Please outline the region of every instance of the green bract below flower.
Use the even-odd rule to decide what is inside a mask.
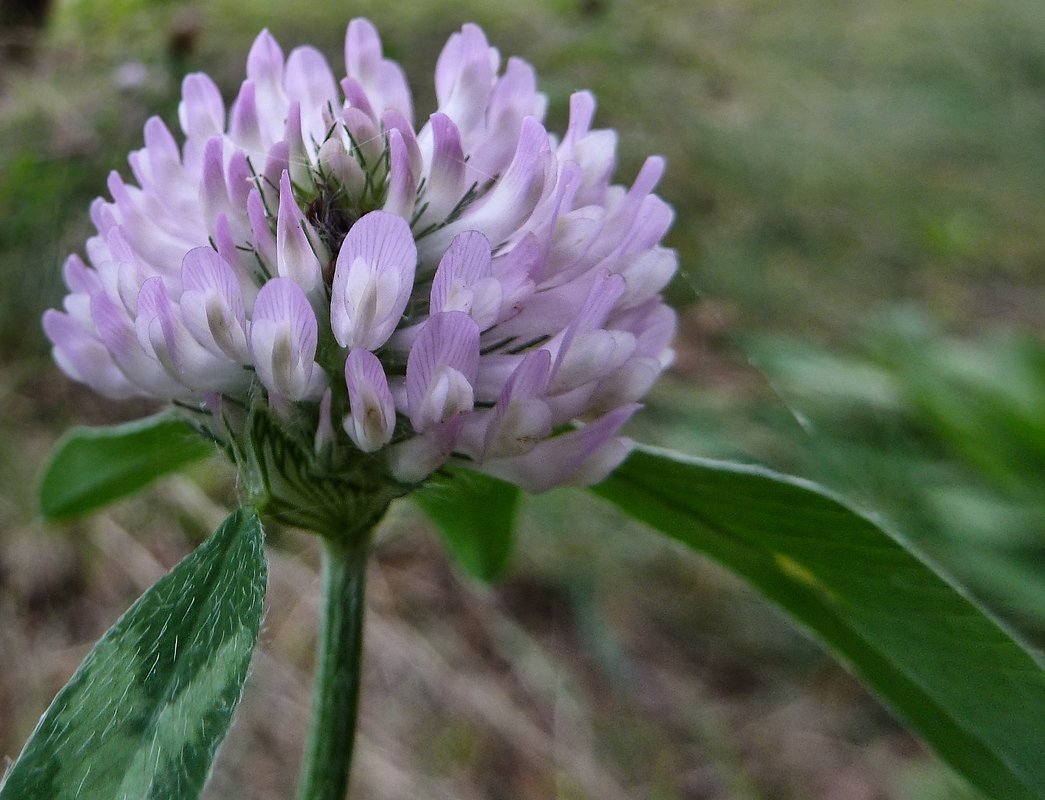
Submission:
[[[49,310],[42,321],[65,373],[111,398],[149,396],[177,402],[236,459],[258,504],[294,523],[319,530],[370,524],[392,497],[405,493],[451,461],[539,492],[561,484],[595,484],[624,459],[631,443],[616,434],[671,359],[675,317],[659,294],[678,268],[676,254],[658,244],[672,221],[672,209],[652,192],[664,168],[661,158],[648,158],[631,188],[614,185],[615,132],[591,129],[595,100],[585,91],[571,97],[569,126],[560,140],[541,125],[546,104],[530,65],[513,57],[500,72],[500,56],[474,24],[451,36],[435,65],[437,109],[416,131],[411,95],[399,65],[385,58],[372,24],[359,18],[348,25],[344,77],[339,83],[320,52],[305,46],[285,55],[268,31],[257,37],[247,60],[247,77],[228,111],[212,79],[200,73],[186,77],[179,112],[183,147],[157,117],[145,125],[145,147],[128,158],[137,186],[110,175],[111,202],[99,197],[90,210],[97,232],[86,244],[89,265],[73,254],[65,264],[65,311]]]

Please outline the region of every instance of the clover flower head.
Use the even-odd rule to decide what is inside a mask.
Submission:
[[[593,129],[594,98],[584,91],[571,96],[568,128],[560,140],[542,126],[547,99],[537,91],[533,67],[514,57],[505,66],[478,26],[466,25],[447,42],[434,69],[438,109],[416,129],[411,95],[400,66],[383,57],[379,36],[368,20],[356,19],[347,28],[344,77],[339,81],[319,51],[301,46],[287,56],[267,30],[257,37],[247,59],[246,78],[228,109],[214,81],[200,73],[185,77],[178,114],[183,146],[158,117],[144,125],[145,147],[129,155],[133,184],[113,171],[108,180],[110,200],[98,198],[90,208],[97,233],[85,243],[88,263],[74,254],[66,261],[64,310],[49,310],[42,320],[58,364],[69,376],[114,399],[146,396],[170,400],[193,411],[234,454],[258,447],[257,427],[243,421],[264,409],[329,474],[364,470],[400,487],[414,486],[451,459],[534,491],[599,481],[625,457],[630,444],[617,433],[670,360],[676,319],[659,294],[677,270],[676,253],[659,245],[672,220],[672,209],[653,193],[665,164],[649,157],[630,188],[611,184],[616,163],[614,131]]]

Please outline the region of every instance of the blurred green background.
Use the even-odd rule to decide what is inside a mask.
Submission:
[[[549,101],[548,128],[564,131],[570,92],[590,87],[600,101],[596,124],[620,131],[619,181],[630,182],[647,153],[666,155],[670,167],[659,191],[678,215],[668,243],[679,250],[683,271],[669,292],[681,315],[677,362],[631,430],[636,438],[697,454],[759,462],[821,481],[891,523],[1036,645],[1045,641],[1045,5],[1031,0],[518,0],[508,3],[405,0],[399,3],[253,0],[53,0],[41,28],[0,0],[0,245],[0,752],[14,757],[42,709],[95,639],[142,589],[210,530],[236,495],[231,473],[216,462],[162,483],[139,499],[62,530],[37,522],[33,487],[49,448],[65,426],[139,416],[146,407],[109,404],[65,380],[51,365],[38,319],[64,293],[58,268],[91,232],[86,210],[112,168],[129,175],[126,158],[153,113],[175,128],[180,79],[190,71],[207,70],[231,100],[242,77],[246,53],[259,28],[268,27],[285,48],[316,44],[339,72],[344,29],[351,16],[368,15],[411,80],[419,116],[435,109],[430,75],[443,41],[465,21],[477,21],[504,56],[519,55],[534,64]],[[493,590],[468,583],[447,564],[424,521],[406,504],[386,524],[371,577],[371,630],[356,797],[554,798],[948,798],[971,796],[815,644],[714,566],[676,550],[578,493],[560,492],[526,502],[513,569]],[[270,611],[244,705],[215,776],[210,797],[290,797],[304,730],[318,581],[313,544],[291,531],[272,530]]]

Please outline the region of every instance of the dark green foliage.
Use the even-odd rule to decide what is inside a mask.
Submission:
[[[492,581],[504,570],[511,556],[515,513],[521,491],[517,487],[486,475],[466,469],[456,469],[435,477],[412,496],[436,524],[451,554],[468,573],[481,580]]]
[[[1045,671],[1037,660],[979,608],[892,535],[817,486],[758,468],[684,457],[664,451],[639,450],[595,491],[632,515],[726,566],[792,615],[853,667],[945,761],[981,790],[998,799],[1045,798],[1045,733],[1039,721],[1045,716]]]
[[[252,510],[234,511],[213,536],[138,599],[98,643],[53,702],[0,788],[0,800],[112,800],[117,799],[192,800],[198,797],[240,697],[259,630],[266,577],[260,522]]]
[[[749,343],[758,361],[796,413],[807,419],[814,436],[776,436],[772,450],[757,445],[752,452],[847,494],[862,497],[988,601],[1003,615],[1039,637],[1045,629],[1045,456],[1045,346],[1031,337],[1007,335],[970,341],[944,337],[917,314],[897,313],[881,323],[856,353],[838,354],[797,341],[762,338]],[[784,432],[787,428],[781,414],[762,413],[764,423]]]
[[[161,476],[214,453],[216,448],[184,421],[168,413],[108,428],[73,427],[59,442],[43,476],[40,489],[41,511],[46,518],[54,520],[76,517],[137,491]]]

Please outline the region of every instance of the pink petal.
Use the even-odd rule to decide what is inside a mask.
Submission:
[[[411,124],[404,114],[400,110],[392,108],[385,111],[381,116],[386,132],[397,130],[401,135],[409,156],[411,170],[414,176],[421,176],[424,164],[415,133]]]
[[[575,208],[587,205],[605,205],[607,192],[617,165],[616,153],[618,138],[616,131],[607,129],[590,132],[576,144],[573,155],[574,161],[581,167],[584,177],[582,185],[575,198]]]
[[[526,455],[512,458],[492,459],[483,464],[482,471],[511,482],[530,492],[539,493],[561,485],[588,484],[602,479],[626,457],[631,443],[615,436],[616,432],[639,408],[637,403],[620,408],[587,425],[540,442]]]
[[[571,346],[575,337],[593,331],[602,327],[617,301],[624,294],[625,282],[620,276],[602,273],[597,276],[594,284],[581,310],[565,330],[558,350],[553,370],[553,374],[558,370]]]
[[[335,434],[331,417],[332,395],[332,389],[328,387],[323,393],[320,400],[319,415],[314,443],[314,451],[318,454],[322,453],[326,448],[334,442]]]
[[[355,78],[347,77],[340,81],[340,85],[349,107],[357,108],[373,120],[377,120],[377,115],[374,111],[371,103],[366,91],[360,83]]]
[[[152,186],[167,207],[174,213],[188,221],[199,222],[199,210],[197,206],[197,193],[195,185],[189,180],[181,163],[181,156],[175,139],[164,123],[157,117],[151,117],[144,126],[145,150],[151,175]]]
[[[259,152],[265,149],[267,144],[264,140],[258,112],[256,96],[256,87],[253,81],[247,80],[242,83],[238,96],[230,111],[229,130],[229,137],[239,147],[251,152]]]
[[[86,384],[99,393],[111,399],[121,400],[141,396],[141,390],[127,380],[118,368],[103,343],[83,328],[67,315],[50,308],[43,314],[43,326],[46,334],[54,346],[52,352],[57,364],[70,378]]]
[[[382,57],[382,47],[377,31],[368,20],[357,18],[351,21],[346,32],[345,47],[346,74],[363,88],[369,97],[376,117],[389,109],[398,109],[412,126],[412,104],[411,95],[403,71],[398,64]]]
[[[283,172],[290,171],[290,151],[289,144],[285,141],[278,141],[270,149],[267,155],[263,172],[258,187],[264,201],[265,208],[270,211],[278,209],[279,189]]]
[[[446,462],[452,455],[460,437],[466,418],[462,415],[442,424],[434,425],[421,434],[394,445],[389,450],[388,458],[389,466],[396,479],[404,483],[420,483]]]
[[[340,106],[336,82],[326,59],[316,48],[303,46],[294,49],[288,57],[285,72],[285,88],[290,102],[299,102],[302,114],[302,131],[307,146],[319,148],[325,133],[321,113],[330,106],[336,109]]]
[[[639,305],[657,296],[669,283],[678,270],[678,258],[676,250],[655,246],[625,258],[618,268],[626,283],[626,290],[620,302],[620,307],[627,307]]]
[[[432,425],[442,423],[471,410],[473,403],[473,387],[478,373],[479,361],[479,328],[469,316],[460,312],[447,312],[433,315],[425,325],[409,353],[406,376],[406,391],[411,421],[416,431],[421,432]]]
[[[219,89],[210,77],[202,73],[191,73],[184,78],[182,86],[182,99],[178,108],[179,119],[183,130],[187,137],[203,142],[215,135],[220,135],[224,130],[225,110]]]
[[[351,19],[346,32],[345,45],[345,63],[347,76],[356,80],[363,86],[375,79],[382,59],[382,47],[379,35],[372,23],[362,18]]]
[[[491,263],[491,250],[489,241],[479,231],[467,231],[456,236],[441,259],[433,284],[431,298],[432,314],[442,311],[449,297],[452,281],[456,279],[466,286],[472,285],[482,279],[492,276]]]
[[[394,128],[388,132],[388,143],[390,155],[390,164],[386,199],[383,211],[400,217],[409,222],[412,216],[416,197],[416,179],[411,167],[409,155],[401,133]]]
[[[181,384],[195,391],[210,391],[236,393],[246,388],[250,380],[238,365],[221,353],[214,355],[193,338],[183,323],[158,276],[143,282],[138,299],[138,314],[135,321],[135,328],[143,350],[152,352],[170,375]]]
[[[373,350],[384,344],[397,326],[410,299],[416,264],[416,248],[408,223],[401,217],[382,211],[374,211],[364,216],[354,224],[347,234],[337,258],[331,293],[331,325],[335,338],[343,347]]]
[[[184,290],[179,302],[186,327],[197,341],[216,355],[223,355],[240,363],[249,363],[250,357],[246,339],[246,318],[239,283],[233,269],[217,254],[209,248],[195,248],[187,253],[183,262],[182,274]]]
[[[384,370],[378,358],[368,350],[357,348],[351,351],[346,361],[345,374],[351,413],[344,421],[344,428],[362,452],[375,452],[391,440],[395,426],[395,407]]]
[[[231,156],[227,171],[227,183],[228,193],[235,220],[243,231],[242,240],[247,242],[246,225],[246,206],[249,193],[253,187],[253,175],[246,154],[237,149]]]
[[[75,293],[81,293],[92,294],[101,287],[96,273],[85,265],[80,257],[72,253],[67,259],[63,267],[63,277],[68,287]]]
[[[318,297],[324,290],[322,265],[313,250],[304,228],[307,224],[295,200],[288,172],[284,172],[280,184],[280,194],[276,238],[276,257],[278,274],[282,277],[294,279],[309,297]]]
[[[252,45],[247,58],[246,73],[249,79],[262,85],[269,83],[281,81],[283,76],[284,60],[283,53],[278,43],[267,29],[263,29],[258,35]]]
[[[532,66],[519,58],[510,58],[505,72],[494,86],[487,113],[486,132],[481,145],[473,153],[468,165],[473,179],[502,173],[510,163],[521,130],[523,119],[528,116],[538,116],[538,96],[536,90],[536,76]]]
[[[235,270],[240,271],[242,264],[240,253],[236,246],[232,231],[226,215],[223,211],[217,217],[215,224],[214,244],[220,257],[225,261],[227,265]]]
[[[288,170],[292,183],[309,192],[314,190],[314,181],[311,169],[311,160],[308,140],[312,138],[311,133],[305,130],[301,102],[296,99],[291,101],[289,106],[283,135],[287,145],[288,161]]]
[[[117,172],[113,171],[106,182],[121,217],[121,226],[135,252],[161,272],[175,272],[187,247],[206,244],[208,232],[205,228],[197,231],[191,242],[172,235],[157,223],[156,219],[146,213],[143,207],[143,193],[136,187],[126,185]]]
[[[219,213],[230,213],[231,209],[225,177],[224,150],[224,137],[216,134],[208,140],[203,151],[203,169],[200,190],[200,201],[209,226],[209,233],[213,235],[213,222]]]
[[[262,133],[263,148],[279,137],[282,131],[286,113],[287,101],[283,86],[284,60],[283,52],[277,42],[267,30],[263,30],[254,41],[247,59],[247,78],[255,84],[255,103]]]
[[[527,117],[523,124],[517,148],[511,164],[483,200],[469,208],[461,218],[423,240],[423,248],[426,259],[443,250],[457,233],[463,230],[478,230],[484,233],[494,247],[501,245],[533,212],[544,195],[546,189],[552,189],[553,162],[547,133],[541,124],[531,117]]]
[[[168,398],[188,398],[192,396],[190,391],[171,377],[151,351],[147,352],[141,346],[132,323],[124,309],[118,306],[104,293],[96,293],[91,300],[91,310],[93,322],[101,340],[119,369],[129,381],[151,395]]]
[[[476,231],[466,231],[455,238],[441,260],[433,282],[430,303],[430,313],[435,314],[444,311],[460,311],[470,314],[482,331],[494,324],[499,316],[502,296],[500,283],[492,277],[490,244],[482,234]]]
[[[579,141],[589,132],[594,115],[596,104],[594,96],[589,91],[583,91],[572,94],[570,98],[569,121],[566,132],[556,154],[564,160],[575,160],[574,149]]]
[[[372,170],[377,166],[384,153],[384,139],[379,131],[375,120],[358,108],[349,107],[342,112],[342,118],[345,128],[351,139],[353,146],[353,153],[365,170]]]
[[[522,455],[552,433],[552,420],[550,408],[540,399],[547,388],[551,365],[551,354],[545,350],[538,350],[527,354],[506,383],[491,416],[484,440],[481,458]]]
[[[432,139],[432,154],[423,199],[427,207],[418,222],[419,230],[433,223],[443,223],[465,193],[465,174],[466,164],[459,131],[451,119],[444,114],[436,113],[429,119]]]
[[[436,91],[440,111],[453,120],[465,137],[483,122],[493,85],[495,66],[492,62],[491,49],[482,30],[474,24],[465,24],[460,33],[452,34],[436,62]]]
[[[277,259],[276,240],[270,228],[269,220],[261,194],[255,187],[248,195],[247,204],[248,215],[251,227],[254,248],[266,268],[272,273],[277,272]]]
[[[319,397],[324,387],[322,371],[314,362],[317,344],[318,326],[315,314],[300,286],[293,280],[286,278],[273,278],[262,287],[256,301],[250,327],[250,346],[259,379],[268,390],[292,401]]]
[[[341,136],[332,136],[321,147],[318,154],[318,163],[321,170],[328,176],[332,176],[342,184],[341,188],[348,197],[357,197],[362,195],[366,186],[367,177],[357,160],[348,154]]]
[[[602,379],[593,395],[589,398],[582,418],[587,419],[596,418],[620,406],[638,401],[647,394],[661,374],[663,367],[657,358],[643,357],[633,357],[618,369]]]

